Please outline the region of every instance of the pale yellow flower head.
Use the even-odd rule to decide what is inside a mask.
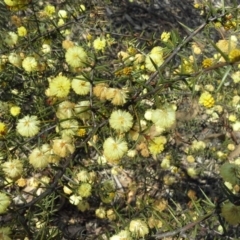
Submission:
[[[81,197],[85,198],[83,197],[87,197],[91,196],[92,187],[91,184],[87,183],[82,183],[79,187],[78,189],[78,193]]]
[[[240,81],[240,71],[237,71],[233,73],[232,72],[231,76],[234,82],[235,83],[239,83]]]
[[[117,131],[122,132],[126,132],[130,130],[133,124],[133,119],[132,115],[128,112],[121,110],[115,110],[117,111],[113,111],[110,117],[109,121],[110,127],[111,127]]]
[[[163,42],[167,42],[170,38],[171,34],[172,33],[164,31],[161,35],[161,39]]]
[[[27,29],[23,26],[22,26],[17,29],[19,37],[20,36],[21,37],[25,37],[27,34]]]
[[[135,219],[131,221],[129,227],[130,233],[131,231],[133,235],[139,238],[143,237],[149,233],[149,230],[147,224],[143,221],[139,219]]]
[[[104,141],[103,148],[103,153],[107,160],[107,161],[111,163],[118,162],[123,156],[127,151],[128,149],[127,142],[124,141],[120,139],[115,139],[111,137],[109,137]]]
[[[46,152],[44,149],[44,147],[38,147],[34,149],[33,150],[29,156],[29,163],[36,169],[42,169],[46,167],[47,167],[48,163],[49,163],[48,158],[49,160],[49,152]]]
[[[30,116],[28,115],[24,117],[23,118],[18,120],[17,126],[16,128],[18,133],[23,136],[26,137],[32,137],[36,135],[39,131],[40,130],[39,126],[40,122],[37,117],[38,116]]]
[[[166,144],[167,140],[164,136],[158,136],[160,137],[156,137],[152,139],[149,143],[149,149],[152,155],[155,156],[160,153],[164,150],[164,145]]]
[[[50,92],[50,96],[55,96],[59,98],[64,98],[68,96],[70,90],[71,84],[70,80],[67,77],[63,76],[58,76],[56,77],[50,81],[49,86]]]
[[[80,76],[75,77],[72,81],[71,85],[74,92],[79,95],[87,95],[90,91],[90,89],[91,85],[83,75],[78,75]]]
[[[1,122],[0,123],[0,137],[6,136],[5,135],[7,132],[7,127],[5,123]]]
[[[74,116],[75,104],[69,101],[65,101],[61,102],[58,106],[58,108],[56,114],[57,118],[62,119],[68,119]]]
[[[56,11],[54,6],[52,5],[46,5],[44,9],[44,13],[48,16],[51,17]]]
[[[51,142],[53,142],[52,146],[53,152],[57,155],[61,157],[66,157],[73,153],[75,151],[75,147],[73,143],[71,141],[63,139],[55,139]]]
[[[21,111],[21,108],[17,106],[13,106],[10,108],[10,112],[13,117],[14,115],[14,117],[19,115]]]
[[[8,32],[5,36],[4,39],[5,43],[9,46],[12,47],[10,46],[16,45],[16,44],[18,41],[18,35],[16,33],[12,32]]]
[[[2,214],[6,212],[9,205],[10,205],[11,201],[9,196],[4,193],[1,193],[0,191],[0,214]]]
[[[215,103],[213,96],[208,92],[203,92],[200,97],[199,99],[199,103],[204,106],[204,107],[209,108],[213,107]]]
[[[224,53],[229,53],[231,50],[236,48],[237,44],[238,43],[234,40],[219,40],[216,44],[217,47]]]
[[[10,160],[3,163],[2,162],[2,167],[4,174],[8,177],[12,179],[15,179],[20,177],[23,171],[23,165],[22,161],[21,161],[17,159],[13,160]]]
[[[157,70],[156,67],[158,67],[162,65],[164,61],[163,58],[163,54],[159,49],[155,49],[155,50],[146,56],[145,62],[145,66],[149,71],[153,72]],[[155,66],[153,65],[155,64]],[[153,63],[154,61],[154,64]]]
[[[96,38],[93,42],[93,45],[94,49],[100,51],[104,51],[104,50],[106,46],[106,44],[107,42],[105,38],[101,38],[100,37]]]
[[[26,72],[33,72],[38,70],[38,63],[34,57],[29,57],[31,56],[24,58],[24,60],[22,62],[22,66]]]
[[[17,67],[21,67],[22,65],[22,60],[19,54],[15,53],[10,53],[9,57],[8,58],[9,62],[13,65]]]
[[[83,48],[79,46],[75,46],[68,48],[65,55],[66,62],[73,68],[84,67],[87,59],[87,55]]]

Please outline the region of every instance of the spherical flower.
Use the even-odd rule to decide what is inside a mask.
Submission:
[[[221,214],[229,224],[236,225],[240,223],[240,206],[237,206],[229,202],[224,204],[223,205],[221,209]]]
[[[232,62],[236,62],[240,60],[240,49],[234,49],[230,51],[228,56],[231,63]]]
[[[234,82],[235,83],[239,83],[240,81],[240,71],[237,71],[233,73],[232,72],[231,76]]]
[[[7,161],[3,163],[2,162],[2,167],[4,174],[8,177],[12,179],[15,179],[20,177],[23,171],[23,165],[21,161],[17,159],[13,160]]]
[[[148,147],[150,151],[150,153],[154,156],[155,156],[160,153],[164,150],[164,146],[167,141],[167,139],[163,136],[158,136],[160,137],[156,137],[152,139],[149,143],[149,147]]]
[[[81,76],[78,76],[72,80],[72,85],[71,83],[72,88],[76,94],[82,95],[86,95],[90,92],[90,88],[91,84],[88,82],[84,76],[80,75]]]
[[[22,60],[19,54],[15,53],[10,53],[9,57],[8,58],[9,62],[13,65],[17,67],[21,67],[22,65]]]
[[[203,68],[207,68],[213,65],[214,62],[212,58],[207,58],[203,60],[202,63]]]
[[[77,180],[83,182],[88,182],[90,179],[90,175],[88,171],[86,170],[81,170],[77,175]]]
[[[32,137],[38,133],[40,129],[39,126],[40,122],[37,117],[38,116],[30,116],[28,115],[18,121],[16,129],[19,134],[25,137]]]
[[[194,53],[194,54],[199,55],[197,54],[201,54],[202,51],[198,44],[194,42],[193,44],[192,42],[192,49]]]
[[[13,106],[10,108],[10,112],[13,117],[14,115],[14,117],[19,115],[21,111],[21,108],[17,106]]]
[[[156,52],[158,53],[150,53],[150,54],[146,56],[145,63],[145,65],[148,70],[153,72],[157,70],[156,67],[158,67],[162,65],[164,61],[163,59],[163,55],[164,54]]]
[[[135,219],[131,221],[129,227],[130,232],[132,232],[134,236],[139,237],[143,237],[149,233],[149,230],[147,224],[143,221],[139,219]]]
[[[161,35],[161,39],[163,42],[167,42],[170,38],[171,34],[172,33],[164,31]]]
[[[0,123],[0,138],[4,136],[7,132],[7,127],[5,123],[1,122]]]
[[[220,170],[220,174],[224,181],[231,183],[234,187],[236,184],[240,184],[240,180],[239,176],[240,170],[240,166],[236,164],[230,163],[225,163],[221,166]]]
[[[49,163],[48,158],[49,160],[49,153],[46,153],[43,149],[42,147],[36,147],[38,148],[34,148],[33,150],[30,154],[28,158],[29,158],[29,163],[36,169],[42,169],[46,167],[47,167],[48,163]]]
[[[52,5],[46,5],[44,9],[44,13],[48,16],[51,17],[55,12],[56,11],[54,6]]]
[[[91,194],[92,187],[91,184],[87,183],[82,183],[78,189],[78,193],[81,197],[85,198],[83,197],[89,197]]]
[[[69,140],[59,139],[54,139],[53,142],[52,146],[53,152],[57,155],[61,157],[66,157],[73,153],[75,151],[75,147],[73,143],[72,144]]]
[[[79,127],[78,125],[78,121],[73,119],[69,120],[66,120],[61,122],[60,125],[60,131],[58,128],[58,130],[62,136],[62,137],[66,136],[73,137],[76,133]]]
[[[87,55],[83,48],[79,46],[75,46],[68,48],[65,55],[66,62],[73,68],[84,67],[87,59]]]
[[[5,36],[4,40],[7,45],[11,47],[12,46],[16,44],[18,40],[18,35],[16,33],[12,32],[8,32]]]
[[[79,203],[82,199],[82,197],[81,196],[73,195],[71,196],[70,196],[69,200],[71,204],[76,205],[80,204]]]
[[[161,109],[157,109],[153,110],[150,112],[148,110],[148,114],[145,114],[148,119],[151,118],[151,121],[159,128],[163,129],[167,129],[173,126],[176,120],[176,111],[174,108],[174,106],[165,106]]]
[[[133,119],[132,115],[128,112],[121,110],[115,110],[117,111],[113,111],[110,117],[109,121],[110,127],[111,127],[117,131],[122,132],[128,132],[131,128],[133,125]]]
[[[120,139],[113,139],[111,136],[104,141],[103,148],[103,153],[109,163],[114,162],[120,160],[127,151],[128,150],[127,143],[124,141]]]
[[[27,34],[27,29],[23,26],[22,26],[17,29],[18,33],[19,36],[22,37],[26,36]]]
[[[73,117],[74,116],[75,104],[69,101],[65,101],[61,102],[58,106],[58,108],[56,114],[56,115],[58,119],[68,119]]]
[[[33,57],[29,57],[31,56],[24,58],[24,60],[22,62],[22,67],[23,67],[25,71],[30,72],[32,72],[37,71],[38,65],[38,64],[35,58]]]
[[[199,99],[199,103],[204,106],[204,107],[209,108],[213,107],[215,102],[213,97],[212,96],[209,92],[206,92],[202,93]]]
[[[95,210],[95,215],[99,218],[103,219],[106,218],[106,212],[105,208],[101,207]]]
[[[7,208],[10,204],[11,202],[10,197],[9,197],[4,193],[0,193],[0,214],[2,214],[6,212]]]
[[[44,54],[50,53],[51,51],[52,50],[50,45],[45,43],[46,44],[43,44],[41,49]]]
[[[125,90],[123,89],[114,89],[114,95],[111,101],[112,104],[117,106],[121,106],[125,104],[127,99],[127,94]],[[108,95],[108,92],[107,93]]]
[[[61,98],[67,97],[69,93],[71,85],[70,81],[67,77],[63,76],[57,76],[51,80],[49,85],[50,93],[51,96],[55,96]]]
[[[224,53],[228,53],[233,49],[235,49],[237,45],[237,41],[233,40],[219,40],[216,44],[217,47]]]
[[[58,12],[58,17],[63,18],[67,18],[67,11],[65,10],[60,9]]]
[[[102,50],[103,51],[105,49],[106,45],[106,39],[98,37],[98,38],[95,39],[93,43],[93,46],[95,50]]]

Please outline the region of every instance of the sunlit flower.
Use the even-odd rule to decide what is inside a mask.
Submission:
[[[78,205],[79,203],[82,199],[82,197],[77,195],[72,195],[71,197],[70,195],[69,202],[74,205]]]
[[[0,123],[0,137],[3,137],[7,132],[7,127],[5,123],[1,122]]]
[[[21,111],[21,108],[17,106],[13,106],[10,108],[10,112],[13,117],[14,115],[14,117],[19,115]]]
[[[160,137],[156,137],[151,140],[149,144],[149,149],[152,155],[155,156],[160,153],[164,150],[164,146],[167,141],[167,139],[163,136],[158,136]]]
[[[83,75],[80,75],[78,76],[73,79],[71,84],[72,88],[76,94],[83,95],[87,95],[90,91],[90,87],[91,85]]]
[[[79,10],[80,12],[84,12],[86,9],[85,5],[81,4],[80,3]]]
[[[8,58],[9,62],[13,65],[17,67],[21,67],[22,65],[22,60],[19,54],[15,53],[10,53],[9,57]]]
[[[38,116],[30,116],[28,115],[23,118],[18,120],[17,126],[16,128],[18,133],[23,136],[26,137],[32,137],[38,133],[40,129],[39,126],[40,122],[37,117]]]
[[[50,53],[51,51],[52,50],[50,45],[45,43],[43,44],[41,49],[44,54]]]
[[[216,44],[217,47],[224,53],[228,53],[233,49],[235,49],[237,45],[237,41],[230,39],[232,40],[227,40],[223,39],[225,40],[219,40]]]
[[[50,155],[49,151],[46,151],[44,146],[40,146],[42,147],[37,147],[33,149],[33,150],[29,156],[29,163],[36,169],[42,169],[46,167],[48,165],[49,161],[49,155]]]
[[[103,51],[105,49],[106,45],[106,39],[105,38],[101,38],[100,37],[96,38],[93,42],[93,46],[95,50],[100,50],[98,51],[102,50]]]
[[[201,49],[197,44],[198,43],[193,42],[195,43],[192,43],[192,49],[195,55],[196,54],[198,54],[196,55],[201,54],[202,50]]]
[[[126,142],[120,139],[115,140],[111,136],[104,141],[103,148],[104,152],[103,153],[109,163],[117,161],[122,158],[125,153],[126,153],[128,149],[127,144]]]
[[[106,212],[105,208],[101,207],[95,210],[95,215],[99,218],[104,219],[102,218],[106,218]]]
[[[11,47],[12,46],[16,44],[18,40],[18,35],[16,33],[12,32],[8,32],[5,36],[4,39],[5,43],[9,46]]]
[[[209,92],[206,92],[202,93],[199,99],[199,103],[204,106],[204,107],[209,108],[213,107],[215,102],[213,97],[212,96]]]
[[[87,183],[83,183],[79,186],[78,191],[78,193],[81,197],[85,198],[83,197],[89,197],[91,194],[92,187],[91,184]]]
[[[163,129],[167,129],[173,126],[176,120],[176,111],[174,106],[165,106],[160,109],[157,109],[153,110],[147,114],[146,112],[145,117],[150,118],[153,123],[159,128]]]
[[[228,56],[231,63],[232,62],[236,62],[240,60],[240,49],[234,49],[230,51]]]
[[[18,33],[19,36],[22,37],[26,36],[27,34],[27,29],[23,26],[22,26],[17,29]]]
[[[231,76],[234,82],[235,83],[239,83],[240,81],[240,71],[237,71],[233,73],[232,72]]]
[[[0,193],[0,214],[1,214],[5,213],[7,209],[11,202],[10,197],[9,197],[4,193]]]
[[[58,106],[58,108],[56,114],[57,118],[62,119],[68,119],[74,116],[75,104],[69,101],[65,101],[61,102]]]
[[[4,174],[8,177],[12,179],[15,179],[20,177],[23,171],[23,164],[20,160],[16,159],[14,160],[7,161],[3,163],[2,162],[2,167]]]
[[[161,35],[161,39],[163,42],[167,42],[170,38],[171,34],[170,32],[163,31]]]
[[[69,93],[71,85],[70,81],[67,77],[63,76],[57,76],[51,80],[49,84],[50,94],[51,96],[55,96],[61,98],[67,97]]]
[[[75,106],[74,110],[76,114],[77,117],[84,121],[90,118],[91,116],[91,112],[89,111],[90,109],[90,102],[88,101],[80,101],[82,102],[78,102]]]
[[[38,64],[35,58],[33,57],[26,57],[22,62],[22,66],[24,69],[24,70],[28,72],[32,72],[37,71],[38,67]]]
[[[203,68],[207,68],[213,65],[214,62],[212,58],[207,58],[203,60],[202,63]]]
[[[51,17],[55,12],[56,11],[54,6],[52,5],[46,5],[44,9],[44,13],[48,16]]]
[[[111,127],[117,131],[121,132],[125,132],[129,131],[133,124],[133,119],[132,115],[128,112],[120,110],[116,110],[115,112],[114,110],[110,116],[109,123]]]
[[[60,133],[62,137],[66,136],[73,137],[76,133],[79,127],[78,122],[77,120],[72,119],[70,120],[62,121],[60,124]]]
[[[79,46],[74,46],[69,48],[68,48],[65,55],[66,62],[72,67],[75,68],[80,67],[84,67],[86,63],[87,57],[87,55],[83,48]]]
[[[66,10],[64,10],[60,9],[58,12],[58,17],[63,18],[67,18],[67,14],[68,14]]]
[[[55,139],[51,141],[53,141],[52,147],[53,151],[55,154],[60,156],[61,157],[66,157],[73,153],[75,151],[75,147],[73,143],[72,144],[69,140],[59,139]]]
[[[125,90],[123,89],[114,89],[114,96],[111,101],[112,104],[114,105],[121,106],[125,104],[127,99],[127,94]]]
[[[135,219],[131,221],[129,227],[130,233],[131,231],[133,235],[137,237],[143,237],[149,233],[149,230],[147,224],[143,221],[139,219]]]
[[[157,67],[161,66],[164,61],[163,58],[163,53],[158,52],[154,53],[156,52],[152,53],[151,53],[147,55],[145,61],[145,65],[148,70],[153,72],[157,70],[156,67]]]

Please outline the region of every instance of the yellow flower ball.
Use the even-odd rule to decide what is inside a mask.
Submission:
[[[37,117],[38,116],[30,116],[28,115],[23,118],[18,120],[17,126],[16,128],[18,133],[23,136],[26,137],[32,137],[36,135],[39,131],[40,130],[39,126],[40,122]]]
[[[6,135],[7,131],[7,127],[5,123],[1,122],[0,123],[0,137],[2,137]]]
[[[209,108],[213,107],[215,103],[214,99],[210,93],[209,92],[206,92],[202,93],[199,99],[199,103],[204,106],[204,107]]]
[[[120,139],[116,139],[116,140],[111,137],[109,137],[104,141],[103,148],[103,153],[109,163],[111,163],[118,162],[128,150],[127,144],[128,143]]]
[[[160,153],[164,150],[164,146],[167,141],[167,139],[163,136],[158,136],[160,137],[156,137],[152,139],[149,143],[149,147],[148,147],[150,151],[150,153],[154,156],[155,156]]]
[[[128,132],[131,128],[133,125],[133,119],[132,115],[128,112],[120,110],[116,110],[115,112],[114,110],[110,116],[109,123],[111,128],[115,129],[116,131],[123,132]]]
[[[203,68],[207,68],[213,65],[214,62],[212,58],[207,58],[203,60],[202,63]]]
[[[38,63],[34,57],[26,57],[22,62],[22,66],[26,72],[32,72],[37,71],[38,67]]]
[[[21,67],[22,65],[22,60],[19,54],[15,53],[10,53],[9,57],[8,58],[9,62],[13,65],[17,67]]]
[[[93,46],[95,50],[102,51],[105,49],[107,41],[106,40],[106,39],[98,37],[98,38],[95,39],[93,43]]]
[[[42,147],[40,148],[36,147],[38,148],[34,148],[32,152],[30,154],[28,158],[29,158],[29,163],[36,169],[42,169],[46,167],[47,167],[48,163],[49,163],[48,158],[49,160],[49,154],[44,151],[43,151]]]
[[[14,115],[14,117],[19,115],[21,111],[21,108],[17,106],[13,106],[10,108],[10,112],[13,117]]]
[[[82,183],[78,189],[78,193],[81,197],[85,198],[83,197],[87,197],[91,196],[92,187],[91,184],[87,183]]]
[[[49,86],[50,91],[50,95],[53,96],[60,98],[64,98],[67,97],[70,91],[71,83],[69,79],[67,77],[63,76],[58,76],[56,77],[50,81]]]
[[[25,37],[27,34],[27,29],[23,26],[22,26],[17,29],[19,37],[20,36],[21,37]]]
[[[74,68],[83,67],[85,66],[87,59],[87,55],[83,48],[79,46],[75,46],[68,48],[65,55],[66,62],[72,67]]]
[[[149,233],[149,230],[147,224],[143,221],[139,219],[135,219],[131,221],[129,227],[130,233],[131,231],[133,235],[139,238],[143,237]]]
[[[236,62],[240,60],[240,49],[234,49],[230,51],[228,56],[231,63],[232,62]]]
[[[106,218],[106,212],[105,208],[101,207],[95,210],[95,215],[99,218],[103,219]]]
[[[73,143],[72,144],[69,140],[59,139],[55,139],[51,142],[53,142],[52,147],[54,154],[55,154],[61,157],[66,157],[73,153],[75,151],[75,147]]]
[[[16,33],[12,32],[8,32],[5,36],[4,40],[7,45],[11,47],[12,46],[16,45],[18,41],[18,35]]]
[[[17,159],[13,160],[7,161],[3,163],[2,162],[2,167],[4,174],[8,177],[12,179],[15,179],[20,177],[23,171],[23,165],[22,161],[21,161]]]
[[[90,89],[91,85],[83,75],[78,75],[80,76],[75,77],[72,81],[71,85],[74,92],[79,95],[87,95],[90,91]]]

